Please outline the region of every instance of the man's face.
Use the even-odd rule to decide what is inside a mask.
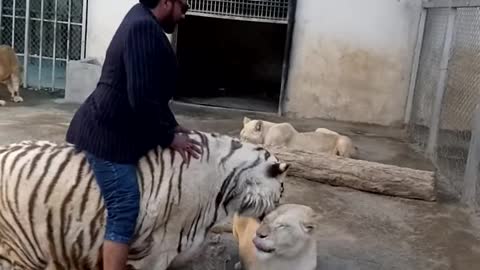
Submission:
[[[167,4],[167,15],[165,19],[163,20],[162,25],[165,31],[166,32],[170,34],[174,32],[176,26],[179,22],[185,18],[185,15],[189,8],[187,1],[188,0],[165,0],[167,1],[166,6]]]

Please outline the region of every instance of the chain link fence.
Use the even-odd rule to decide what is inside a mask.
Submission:
[[[26,87],[35,89],[64,90],[65,86],[66,62],[72,60],[80,60],[84,55],[85,29],[85,10],[86,0],[3,0],[0,11],[0,43],[10,45],[15,49],[22,64],[24,75],[23,82]]]
[[[411,117],[408,128],[410,137],[415,144],[433,161],[442,177],[446,179],[448,193],[458,199],[465,190],[465,172],[469,154],[470,143],[472,135],[472,121],[476,107],[480,101],[480,2],[478,6],[441,7],[431,3],[427,9],[424,34],[418,69],[418,73],[414,93]],[[446,69],[442,67],[443,62],[447,64]],[[448,31],[450,23],[453,31]]]

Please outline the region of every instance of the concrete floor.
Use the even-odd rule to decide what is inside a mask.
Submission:
[[[440,183],[440,201],[433,203],[395,198],[361,192],[349,189],[318,184],[299,179],[290,178],[287,183],[285,202],[305,204],[311,206],[324,216],[317,234],[319,248],[318,253],[319,269],[333,270],[380,269],[422,270],[427,269],[444,270],[448,269],[469,270],[480,269],[480,221],[456,203],[448,199],[449,189]],[[8,143],[26,139],[46,139],[60,142],[64,140],[65,130],[77,106],[57,103],[47,96],[25,91],[23,95],[26,101],[22,104],[8,104],[0,109],[0,142]],[[362,159],[420,169],[432,169],[431,165],[412,150],[403,140],[405,134],[399,129],[314,120],[301,120],[292,122],[301,131],[318,127],[327,127],[351,136],[360,149]],[[197,108],[181,105],[173,106],[179,122],[191,128],[196,128],[206,131],[215,131],[237,136],[241,126],[242,117],[246,115],[280,121],[276,116],[244,114],[236,112]],[[231,269],[236,259],[236,249],[231,236],[225,235],[218,239],[212,238],[209,246],[192,265],[185,269]],[[227,258],[231,258],[226,267],[224,265]],[[0,97],[4,98],[4,93],[0,90]]]

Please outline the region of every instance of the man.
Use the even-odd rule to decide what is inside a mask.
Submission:
[[[179,152],[185,160],[191,156],[197,158],[201,151],[199,143],[188,138],[185,133],[190,132],[179,125],[169,107],[169,102],[177,85],[177,64],[174,52],[164,32],[172,33],[177,23],[184,18],[188,7],[185,0],[141,0],[126,15],[114,36],[107,51],[101,77],[96,88],[74,115],[66,137],[68,141],[87,153],[87,158],[92,167],[107,209],[107,221],[105,239],[103,247],[103,262],[105,270],[126,268],[129,247],[138,217],[140,197],[136,174],[136,165],[139,159],[150,150],[158,146],[169,147]]]

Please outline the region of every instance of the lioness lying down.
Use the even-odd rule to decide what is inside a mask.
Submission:
[[[275,123],[263,120],[251,119],[245,116],[243,123],[243,128],[240,133],[241,140],[256,144],[262,144],[266,146],[277,146],[306,151],[325,153],[350,158],[356,157],[357,149],[350,138],[333,131],[323,128],[319,128],[314,132],[299,132],[289,123]]]
[[[0,45],[0,85],[5,85],[10,93],[11,99],[14,102],[22,102],[23,100],[19,93],[20,83],[20,72],[21,70],[18,59],[13,48],[7,45]],[[0,106],[3,106],[7,103],[3,100],[0,100]]]
[[[235,269],[252,270],[291,270],[295,269],[308,270],[312,270],[316,269],[317,261],[317,247],[316,240],[314,236],[315,228],[315,221],[318,217],[314,210],[307,206],[294,204],[284,204],[277,208],[265,217],[260,224],[257,219],[234,215],[232,227],[223,226],[223,232],[228,232],[231,230],[239,248],[240,262],[235,265]],[[221,232],[218,227],[216,233]]]

